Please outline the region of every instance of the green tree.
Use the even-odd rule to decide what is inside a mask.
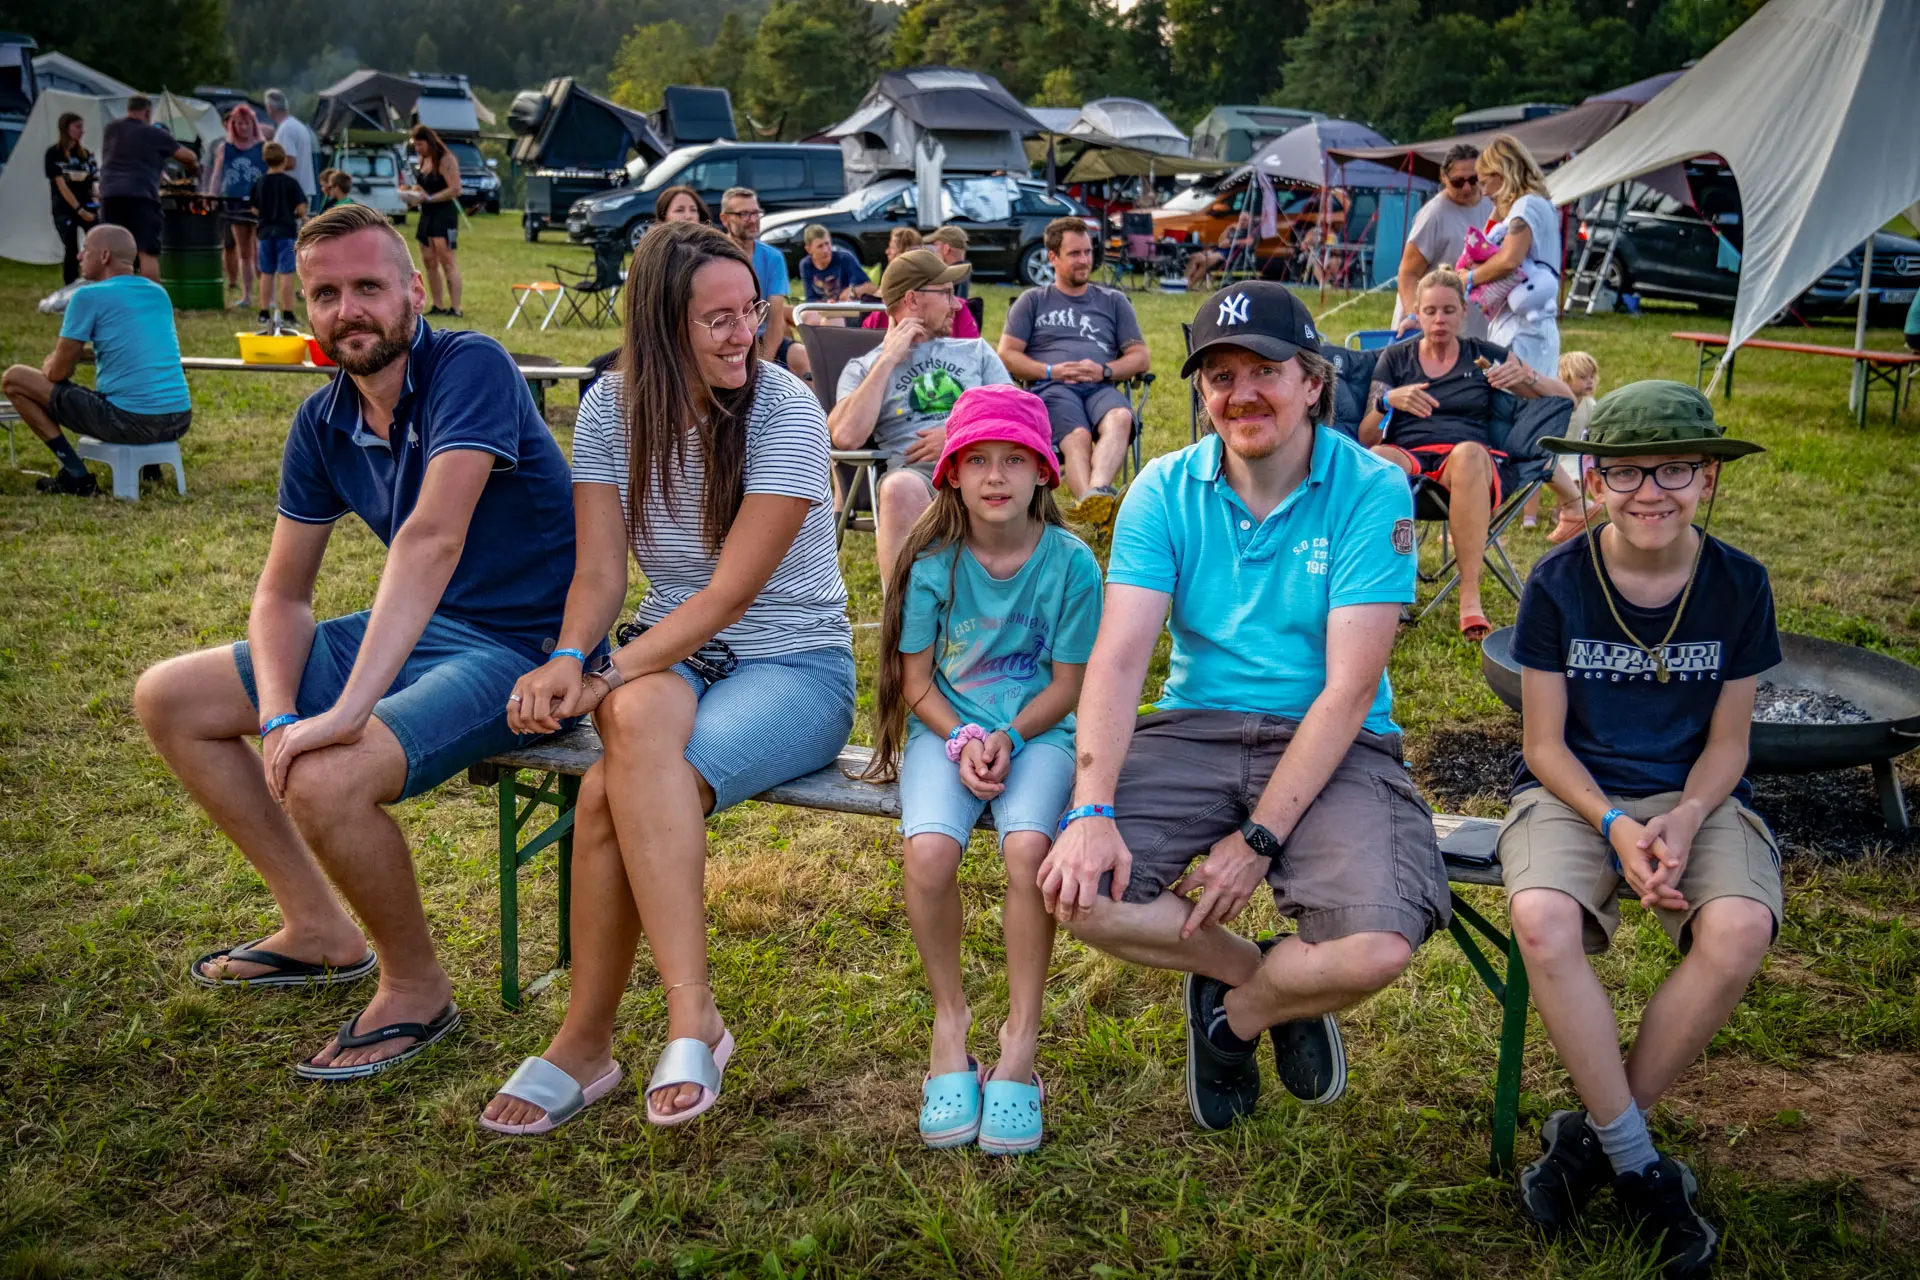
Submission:
[[[1047,107],[1070,108],[1079,107],[1085,100],[1078,87],[1073,69],[1061,67],[1048,72],[1043,79],[1040,90],[1033,100],[1032,105]]]
[[[1172,33],[1171,73],[1181,105],[1197,116],[1216,104],[1265,101],[1285,88],[1286,42],[1308,30],[1308,0],[1168,0],[1164,10]],[[1299,93],[1289,92],[1289,100],[1299,100]]]
[[[805,137],[836,122],[854,108],[881,66],[884,43],[870,0],[777,0],[760,22],[747,68],[745,90],[747,110],[755,121],[781,138]]]
[[[233,55],[227,32],[228,8],[226,0],[149,0],[135,12],[128,8],[110,10],[59,0],[10,0],[3,25],[32,34],[43,51],[58,50],[146,92],[168,89],[184,93],[198,83],[222,81],[233,73]]]
[[[650,111],[660,107],[663,89],[670,84],[699,82],[701,51],[688,29],[677,21],[667,21],[638,27],[620,43],[610,75],[610,97],[615,101],[638,110]]]

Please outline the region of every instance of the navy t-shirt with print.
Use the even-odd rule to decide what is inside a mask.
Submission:
[[[1563,673],[1567,680],[1566,744],[1605,794],[1636,797],[1681,790],[1707,742],[1710,721],[1724,682],[1756,676],[1782,661],[1768,574],[1757,560],[1709,536],[1685,613],[1666,649],[1669,682],[1658,683],[1653,662],[1624,634],[1610,612],[1584,537],[1556,547],[1535,565],[1523,593],[1512,650],[1521,667]],[[1628,603],[1608,578],[1607,589],[1627,626],[1646,644],[1657,644],[1672,624],[1679,597],[1654,610]],[[1540,784],[1521,760],[1516,769],[1514,793]],[[1744,778],[1733,794],[1744,803],[1751,791]]]
[[[364,427],[356,385],[343,374],[309,397],[298,411],[284,449],[278,513],[301,523],[328,524],[354,513],[389,547],[418,500],[426,468],[434,457],[449,450],[474,450],[494,455],[493,468],[470,518],[463,551],[435,611],[476,626],[538,658],[552,651],[573,572],[575,551],[571,475],[565,458],[539,414],[511,358],[495,340],[476,331],[432,329],[418,320],[408,358],[405,387],[386,441]]]
[[[824,268],[816,266],[811,256],[803,254],[799,270],[806,301],[834,301],[844,291],[858,284],[870,283],[869,278],[856,257],[844,248],[835,245],[829,264]]]

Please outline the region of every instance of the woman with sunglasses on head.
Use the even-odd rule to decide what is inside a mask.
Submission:
[[[1480,150],[1469,144],[1456,144],[1443,156],[1440,198],[1427,200],[1417,215],[1405,243],[1398,272],[1393,329],[1401,336],[1418,328],[1417,288],[1429,269],[1454,264],[1460,256],[1469,232],[1482,230],[1493,215],[1493,204],[1482,192],[1475,166]],[[1477,308],[1470,308],[1463,336],[1486,339],[1487,321]]]
[[[621,357],[583,401],[573,445],[577,561],[553,660],[520,680],[505,712],[519,732],[553,732],[568,718],[592,714],[605,753],[581,781],[574,826],[571,1002],[563,1025],[543,1056],[524,1060],[480,1119],[485,1128],[512,1134],[545,1133],[616,1087],[623,1073],[611,1056],[615,1016],[644,930],[668,1007],[667,1042],[646,1090],[647,1119],[660,1126],[684,1123],[714,1105],[734,1043],[709,984],[703,892],[707,815],[833,762],[851,730],[856,690],[846,595],[835,547],[827,432],[819,401],[798,377],[753,355],[765,309],[750,259],[725,233],[703,225],[664,221],[643,235],[630,266]],[[626,598],[629,548],[649,590],[609,660],[593,656]]]

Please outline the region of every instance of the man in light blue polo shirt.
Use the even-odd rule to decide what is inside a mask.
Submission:
[[[1202,303],[1183,376],[1194,377],[1216,434],[1148,465],[1127,492],[1115,529],[1103,618],[1078,707],[1076,797],[1040,875],[1048,907],[1078,938],[1128,961],[1187,972],[1188,1098],[1197,1124],[1216,1130],[1251,1112],[1260,1091],[1257,1039],[1271,1028],[1278,1076],[1303,1102],[1330,1103],[1345,1089],[1345,1054],[1333,1016],[1395,980],[1419,944],[1448,921],[1448,885],[1427,809],[1405,772],[1385,669],[1401,607],[1415,597],[1412,503],[1405,477],[1331,426],[1335,377],[1306,308],[1280,284],[1256,281],[1231,286]],[[1298,932],[1263,949],[1227,930],[1264,879]],[[1154,712],[1136,721],[1135,710],[1163,619],[1173,635],[1169,678]]]

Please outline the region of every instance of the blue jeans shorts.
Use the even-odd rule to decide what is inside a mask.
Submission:
[[[543,735],[518,735],[508,729],[505,718],[507,699],[518,679],[543,663],[480,629],[435,613],[386,694],[375,704],[373,715],[391,730],[405,752],[408,773],[400,799],[419,795],[487,757],[538,741]],[[338,701],[366,632],[369,614],[365,611],[319,622],[296,697],[296,712],[304,718],[323,714]],[[234,657],[249,699],[258,707],[258,695],[247,641],[233,645]]]
[[[777,785],[822,769],[834,761],[852,731],[855,702],[855,666],[850,648],[830,647],[760,658],[741,658],[731,676],[711,684],[683,663],[671,668],[690,685],[699,703],[685,758],[715,792],[715,814]]]
[[[930,731],[912,734],[903,752],[900,769],[901,831],[907,839],[920,834],[945,834],[964,847],[981,814],[990,807],[1001,843],[1011,831],[1040,831],[1051,840],[1071,797],[1075,766],[1072,754],[1045,741],[1031,744],[1013,759],[1003,793],[989,801],[980,800],[962,784],[957,764],[946,759],[944,739]]]
[[[262,238],[257,241],[256,258],[257,269],[262,274],[293,274],[296,269],[295,239],[289,238]]]

